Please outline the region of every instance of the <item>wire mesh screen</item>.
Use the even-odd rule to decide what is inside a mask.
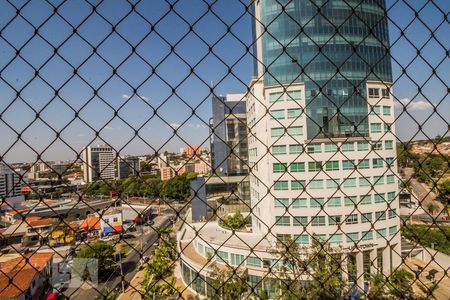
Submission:
[[[449,139],[449,2],[444,0],[110,0],[5,0],[0,2],[0,225],[0,299],[420,299],[450,299]]]

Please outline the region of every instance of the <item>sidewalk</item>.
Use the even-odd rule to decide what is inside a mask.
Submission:
[[[427,286],[431,286],[432,282],[426,278],[430,270],[434,269],[434,270],[438,271],[435,276],[435,279],[438,284],[438,289],[433,293],[434,299],[441,300],[446,300],[450,299],[450,277],[446,273],[448,269],[448,266],[439,266],[432,262],[431,263],[427,263],[417,258],[412,258],[411,260],[407,259],[405,260],[405,264],[410,268],[409,271],[417,270],[417,266],[424,268],[419,277],[415,282],[414,287],[414,291],[417,293],[421,293],[417,285],[418,284],[426,285]],[[447,270],[444,270],[443,267],[447,269]]]

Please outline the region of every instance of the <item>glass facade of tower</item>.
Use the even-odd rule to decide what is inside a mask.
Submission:
[[[388,51],[389,43],[385,4],[384,0],[268,0],[260,0],[261,20],[266,29],[262,36],[262,55],[265,68],[264,81],[265,86],[287,85],[303,82],[305,86],[307,122],[307,139],[325,137],[369,136],[366,81],[392,82],[390,57]]]

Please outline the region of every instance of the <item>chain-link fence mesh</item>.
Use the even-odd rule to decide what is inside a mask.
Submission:
[[[116,0],[6,0],[0,2],[0,179],[1,211],[0,299],[117,299],[450,299],[450,236],[448,202],[450,197],[448,97],[449,51],[448,1],[432,0],[154,0],[150,1]]]

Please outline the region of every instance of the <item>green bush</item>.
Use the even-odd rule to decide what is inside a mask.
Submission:
[[[450,239],[449,241],[450,233],[450,227],[446,226],[433,226],[430,229],[430,225],[404,225],[401,230],[404,237],[408,239],[419,243],[424,246],[429,247],[433,245],[434,249],[435,249],[448,255],[450,255]]]

